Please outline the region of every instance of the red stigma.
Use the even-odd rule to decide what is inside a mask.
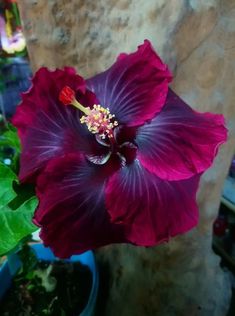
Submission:
[[[72,103],[75,98],[75,94],[74,90],[72,90],[69,86],[65,86],[61,91],[59,95],[59,99],[64,105],[68,105]]]

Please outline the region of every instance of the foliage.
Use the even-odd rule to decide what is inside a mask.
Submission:
[[[0,223],[1,227],[0,234],[0,255],[7,253],[11,250],[16,247],[19,242],[25,237],[35,231],[37,228],[32,222],[32,217],[37,204],[37,198],[35,197],[34,188],[28,185],[21,185],[18,180],[17,174],[18,170],[18,165],[20,150],[20,143],[15,128],[9,124],[6,125],[0,137]],[[4,162],[7,162],[7,166]]]
[[[3,128],[2,134],[0,129],[0,162],[4,163],[5,158],[6,159],[10,159],[11,169],[13,169],[17,174],[18,170],[18,160],[21,149],[20,147],[20,143],[19,139],[17,135],[17,132],[14,126],[13,127],[10,123],[6,123],[8,124]]]

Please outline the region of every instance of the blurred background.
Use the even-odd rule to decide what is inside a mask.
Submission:
[[[200,222],[198,227],[183,236],[175,238],[168,244],[154,248],[146,249],[123,245],[108,246],[96,251],[96,258],[100,274],[100,282],[96,315],[119,316],[142,316],[146,315],[179,316],[235,316],[235,310],[235,178],[235,30],[235,0],[102,0],[98,1],[86,0],[33,0],[5,1],[1,0],[0,5],[0,102],[1,124],[11,118],[20,99],[20,93],[29,89],[31,73],[43,65],[51,68],[67,66],[74,66],[80,75],[86,78],[109,67],[120,52],[131,52],[146,38],[150,40],[164,61],[168,64],[174,75],[172,89],[194,108],[198,110],[224,114],[229,130],[229,140],[221,149],[212,168],[204,175],[200,185],[198,200],[200,207]],[[3,153],[2,157],[6,158],[7,154]]]
[[[0,107],[1,111],[7,118],[13,115],[16,106],[20,100],[20,92],[26,91],[30,84],[29,78],[31,74],[31,72],[27,55],[26,44],[25,39],[23,35],[17,3],[10,1],[1,1],[0,4],[0,72],[0,90],[1,94],[0,103]]]

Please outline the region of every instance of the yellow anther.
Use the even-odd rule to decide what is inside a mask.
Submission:
[[[91,110],[90,108],[88,115],[84,116],[80,119],[81,124],[86,124],[88,129],[90,132],[95,134],[99,133],[101,138],[109,137],[109,138],[113,137],[113,128],[118,125],[117,121],[112,122],[114,115],[111,114],[108,108],[107,109],[95,104]]]

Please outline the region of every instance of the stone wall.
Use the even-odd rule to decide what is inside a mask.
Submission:
[[[222,148],[213,166],[204,176],[201,182],[198,198],[200,206],[201,217],[199,226],[188,234],[175,238],[168,244],[149,249],[140,248],[124,245],[106,247],[98,251],[98,260],[101,266],[109,267],[110,275],[108,293],[105,309],[100,315],[115,316],[142,316],[146,315],[173,316],[225,316],[230,294],[230,287],[226,276],[219,267],[219,259],[211,251],[211,230],[213,220],[217,214],[221,190],[235,147],[235,24],[235,0],[96,0],[19,0],[20,8],[32,66],[34,70],[41,66],[60,67],[67,65],[75,66],[80,74],[86,77],[98,72],[111,65],[118,53],[131,51],[146,38],[151,40],[163,59],[170,65],[175,77],[172,88],[195,109],[223,113],[226,117],[230,132],[230,139]]]

